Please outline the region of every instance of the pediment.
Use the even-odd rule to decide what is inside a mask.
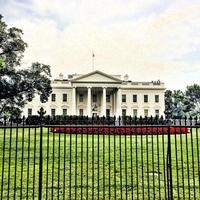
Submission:
[[[111,75],[109,75],[100,71],[95,71],[84,75],[82,75],[72,80],[72,82],[122,82],[121,80]]]

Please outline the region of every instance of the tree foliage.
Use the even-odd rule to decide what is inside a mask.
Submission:
[[[194,112],[196,115],[200,115],[200,85],[196,84],[194,84],[190,86],[187,86],[186,91],[186,95],[189,99],[194,105]]]
[[[21,110],[27,102],[32,100],[37,93],[40,97],[41,102],[45,102],[47,101],[52,89],[50,85],[50,79],[49,79],[51,75],[50,70],[50,66],[38,63],[38,62],[34,63],[29,67],[25,69],[20,68],[22,58],[27,45],[22,38],[23,31],[19,29],[14,27],[12,28],[8,28],[5,22],[4,23],[1,14],[0,17],[0,114],[5,113],[10,113],[19,114]]]
[[[198,102],[198,90],[194,90],[193,86],[188,86],[185,92],[178,90],[170,91],[172,90],[166,90],[165,95],[165,106],[166,110],[170,110],[173,118],[179,117],[192,116],[196,116],[200,113],[197,112],[196,106],[200,100]],[[195,92],[195,96],[194,94]]]

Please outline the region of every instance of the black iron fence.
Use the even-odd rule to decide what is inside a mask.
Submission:
[[[33,125],[24,118],[22,120],[16,119],[4,119],[3,123],[0,127],[0,153],[1,157],[0,166],[0,199],[200,199],[200,161],[199,157],[200,143],[200,127],[198,118],[181,119],[177,120],[170,124],[161,120],[160,122],[151,120],[147,121],[129,117],[121,119],[112,118],[112,123],[106,123],[102,118],[102,124],[95,121],[82,123],[64,123],[52,124],[43,117],[44,113],[40,113],[39,124]],[[119,123],[113,123],[116,119]]]

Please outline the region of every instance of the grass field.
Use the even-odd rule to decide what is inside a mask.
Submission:
[[[165,199],[167,194],[166,176],[167,176],[166,164],[167,154],[167,135],[151,136],[139,136],[87,135],[79,135],[59,134],[48,133],[47,129],[43,127],[43,141],[42,145],[43,161],[43,187],[42,189],[43,199],[75,199],[133,199]],[[40,132],[39,128],[23,129],[16,130],[7,128],[4,141],[4,129],[0,129],[0,181],[1,199],[37,199],[38,195],[40,143]],[[172,135],[171,139],[173,186],[173,193],[174,199],[200,199],[199,170],[199,156],[197,153],[200,148],[200,129],[193,129],[188,135]]]

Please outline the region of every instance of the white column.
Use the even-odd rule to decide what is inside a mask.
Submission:
[[[87,100],[88,98],[87,107],[88,112],[87,113],[88,117],[91,117],[91,87],[88,87],[88,95]]]
[[[116,105],[115,100],[116,98],[115,95],[114,91],[112,97],[113,105],[112,103],[113,107],[113,116],[114,116],[116,112],[115,109]]]
[[[76,111],[76,87],[73,87],[72,92],[72,115],[76,115],[77,114]]]
[[[103,87],[103,98],[102,111],[102,116],[106,116],[106,87]]]
[[[121,115],[121,88],[118,88],[117,94],[116,97],[117,97],[116,102],[116,117],[122,116]]]

